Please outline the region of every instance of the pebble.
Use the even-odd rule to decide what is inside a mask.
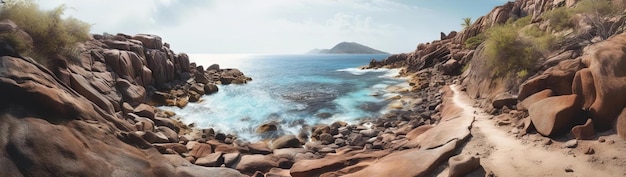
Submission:
[[[519,129],[515,128],[514,127],[511,131],[511,133],[515,134],[519,134]]]
[[[548,139],[544,141],[543,145],[550,145],[554,142],[550,139]]]
[[[573,148],[577,147],[577,140],[573,139],[574,140],[570,140],[566,142],[563,144],[562,148]]]
[[[605,142],[606,140],[604,138],[600,138],[597,140],[601,143]]]
[[[566,167],[565,170],[565,172],[570,173],[575,171],[570,167]]]
[[[592,148],[588,148],[585,152],[584,154],[588,155],[595,154],[595,150]]]

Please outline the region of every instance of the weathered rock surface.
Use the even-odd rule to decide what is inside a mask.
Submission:
[[[524,99],[520,104],[523,107],[519,108],[518,106],[518,109],[525,110],[527,110],[530,106],[539,101],[546,98],[553,96],[553,94],[552,90],[548,89],[545,89],[545,90],[538,92]]]
[[[256,171],[260,171],[264,173],[269,171],[270,169],[278,166],[278,164],[275,160],[268,156],[260,155],[242,155],[241,159],[236,167],[236,169],[244,174],[253,175]]]
[[[191,69],[188,56],[184,54],[177,54],[162,45],[160,37],[152,35],[138,35],[136,40],[125,34],[106,35],[94,35],[92,39],[80,45],[80,62],[70,62],[59,60],[62,64],[46,68],[27,57],[16,56],[12,57],[2,56],[0,63],[0,94],[5,101],[1,101],[0,124],[6,130],[0,143],[0,149],[8,153],[0,154],[1,176],[157,176],[241,176],[238,171],[221,168],[207,168],[188,164],[182,165],[177,161],[161,154],[175,154],[179,156],[188,153],[188,149],[179,142],[178,131],[182,129],[181,124],[169,118],[157,117],[157,110],[145,102],[155,90],[168,91],[174,85],[188,79]],[[175,98],[170,95],[163,95],[163,100]]]
[[[291,176],[296,177],[300,177],[317,176],[321,175],[325,173],[336,171],[354,164],[361,162],[370,161],[383,156],[389,154],[389,151],[374,151],[370,152],[358,151],[352,151],[345,154],[339,154],[332,156],[327,156],[323,159],[305,160],[300,160],[296,162],[293,166],[290,171]]]
[[[580,101],[577,95],[565,95],[563,96],[557,96],[546,98],[533,104],[528,108],[530,117],[534,126],[539,133],[545,136],[550,136],[559,134],[571,129],[575,121],[580,118],[581,106]]]
[[[452,177],[461,177],[465,176],[480,167],[480,159],[469,155],[457,155],[453,157],[452,157],[448,160],[449,168],[449,176]]]
[[[594,138],[596,134],[593,124],[593,120],[592,119],[588,119],[583,125],[578,125],[574,126],[571,130],[572,135],[578,140],[588,140]]]
[[[0,61],[0,88],[4,91],[0,93],[5,100],[0,104],[12,110],[4,109],[1,114],[6,137],[0,143],[0,148],[9,153],[3,155],[2,162],[3,169],[0,176],[9,176],[20,174],[27,176],[42,176],[75,174],[89,176],[174,176],[180,169],[176,168],[154,148],[148,145],[136,135],[132,133],[127,133],[135,130],[134,126],[108,112],[84,97],[62,82],[42,66],[28,59],[2,57]],[[42,136],[48,134],[54,134],[54,136]],[[182,151],[178,148],[173,148]]]
[[[294,135],[286,135],[273,140],[270,146],[271,149],[290,148],[294,148],[301,147],[300,142]]]
[[[595,88],[595,98],[589,109],[592,119],[594,119],[594,125],[597,129],[604,130],[611,128],[613,123],[626,105],[626,96],[623,95],[626,93],[626,71],[623,67],[622,63],[626,62],[626,53],[623,49],[623,46],[626,45],[626,34],[623,33],[604,41],[585,48],[582,58],[582,62],[589,68]]]
[[[349,177],[370,176],[396,176],[400,177],[405,176],[409,177],[416,176],[431,176],[431,172],[442,162],[449,158],[453,154],[458,140],[453,140],[440,147],[426,150],[427,149],[413,149],[402,151],[392,153],[380,159],[363,169],[357,172],[345,175]]]

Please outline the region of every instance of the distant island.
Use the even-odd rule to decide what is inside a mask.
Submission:
[[[377,50],[367,46],[354,42],[342,42],[329,49],[314,49],[306,53],[309,54],[390,54],[388,53],[383,51]]]

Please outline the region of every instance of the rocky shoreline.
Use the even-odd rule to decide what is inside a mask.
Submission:
[[[190,102],[200,102],[202,95],[218,92],[218,84],[244,84],[252,80],[237,69],[225,69],[216,64],[205,68],[190,62],[186,53],[176,53],[157,35],[98,34],[79,46],[79,54],[74,59],[61,56],[50,58],[56,64],[49,68],[36,62],[32,58],[19,56],[7,48],[0,51],[0,120],[0,176],[330,176],[497,176],[514,176],[522,174],[567,176],[600,173],[605,176],[626,174],[623,168],[626,158],[623,154],[626,122],[623,97],[624,85],[621,64],[626,58],[622,49],[626,42],[626,33],[592,44],[583,42],[568,44],[564,49],[553,52],[531,76],[520,78],[493,78],[485,68],[484,44],[472,49],[464,47],[464,41],[512,18],[530,16],[535,23],[541,22],[541,14],[559,7],[572,7],[576,1],[543,1],[517,0],[496,8],[463,31],[441,35],[441,40],[419,45],[415,52],[393,55],[382,61],[372,61],[366,68],[402,68],[401,75],[409,78],[410,90],[396,90],[400,95],[391,99],[389,113],[354,124],[339,121],[328,125],[315,125],[297,135],[288,135],[257,142],[243,142],[233,135],[183,124],[173,112],[161,110],[154,106],[177,106],[183,108]],[[25,33],[9,20],[0,23],[0,33]],[[275,131],[276,127],[269,124],[259,126],[258,133]],[[583,38],[573,32],[568,38]],[[545,168],[534,174],[537,167]]]

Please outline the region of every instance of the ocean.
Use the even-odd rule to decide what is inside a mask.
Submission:
[[[298,134],[303,127],[316,125],[322,123],[329,124],[336,121],[344,121],[350,123],[357,123],[363,119],[377,118],[388,111],[389,98],[398,95],[388,90],[389,86],[407,86],[405,78],[397,78],[398,70],[394,69],[360,70],[359,66],[367,65],[371,59],[381,60],[389,55],[219,55],[197,54],[190,56],[190,60],[206,67],[212,64],[219,64],[221,68],[236,68],[252,79],[248,84],[236,85],[218,85],[219,91],[215,94],[203,96],[201,102],[188,104],[185,108],[181,109],[177,107],[159,107],[162,109],[172,111],[182,117],[182,121],[187,124],[194,123],[197,128],[211,128],[221,132],[237,135],[238,139],[246,141],[255,141],[287,134]],[[277,125],[279,130],[269,135],[265,134],[261,136],[255,132],[257,127],[266,123],[273,123]]]

